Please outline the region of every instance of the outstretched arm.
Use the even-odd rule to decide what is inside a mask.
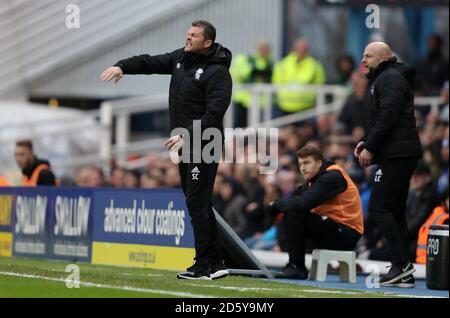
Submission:
[[[116,84],[123,76],[125,74],[133,75],[144,74],[148,75],[153,74],[172,74],[176,62],[184,50],[180,49],[169,53],[151,56],[147,54],[135,56],[121,60],[112,67],[107,68],[101,75],[101,80],[107,82],[114,80]]]

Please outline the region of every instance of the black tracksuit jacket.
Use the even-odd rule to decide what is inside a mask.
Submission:
[[[215,42],[206,55],[197,55],[184,52],[183,48],[164,54],[152,56],[145,54],[122,60],[115,65],[121,68],[124,74],[168,74],[172,75],[170,86],[169,97],[170,124],[172,130],[176,128],[187,128],[192,138],[193,120],[201,120],[202,131],[209,127],[219,128],[223,133],[223,117],[231,101],[232,87],[232,81],[229,71],[232,58],[231,52],[226,48]]]
[[[397,58],[393,57],[387,61],[383,62],[373,71],[368,74],[369,81],[368,88],[365,99],[366,129],[365,148],[374,155],[372,163],[379,163],[386,160],[410,157],[422,157],[422,150],[420,141],[416,127],[416,121],[414,113],[414,95],[413,86],[415,75],[415,71],[407,65],[397,62]]]
[[[302,211],[308,212],[323,203],[333,198],[347,189],[348,185],[346,180],[339,170],[333,170],[327,171],[326,169],[335,163],[327,160],[321,167],[319,172],[315,178],[311,180],[311,186],[305,185],[298,187],[294,192],[290,198],[285,198],[280,200],[275,203],[276,205],[274,208],[277,212]]]

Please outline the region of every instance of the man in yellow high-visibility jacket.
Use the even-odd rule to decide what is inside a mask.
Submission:
[[[233,82],[237,84],[264,83],[270,83],[272,78],[273,62],[269,43],[262,41],[257,44],[257,48],[255,53],[251,55],[245,54],[241,54],[235,57],[231,69],[231,74],[233,78]],[[247,127],[247,110],[251,103],[251,95],[249,91],[243,89],[239,90],[238,89],[233,92],[233,100],[235,107],[235,127]],[[260,103],[262,107],[265,107],[266,102],[262,99]]]
[[[325,84],[325,73],[322,64],[309,55],[309,41],[302,39],[298,39],[294,44],[293,51],[282,60],[275,64],[272,80],[272,84],[295,84],[304,85]],[[293,113],[314,107],[317,95],[313,92],[293,90],[280,90],[277,94],[277,103],[281,111],[286,114]]]

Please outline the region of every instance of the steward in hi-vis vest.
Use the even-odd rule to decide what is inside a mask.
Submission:
[[[304,185],[298,188],[290,198],[285,198],[269,204],[268,212],[273,215],[284,213],[282,221],[286,232],[289,258],[289,262],[278,277],[282,278],[305,279],[309,276],[305,264],[305,249],[307,240],[312,240],[321,249],[352,251],[363,233],[363,217],[361,200],[356,186],[344,169],[333,163],[325,161],[321,152],[316,148],[307,146],[298,151],[299,164],[301,172],[306,181]]]
[[[439,206],[434,209],[432,213],[425,223],[422,226],[419,231],[417,243],[416,256],[416,263],[422,264],[426,264],[427,246],[427,242],[429,229],[431,225],[441,225],[448,222],[449,215],[448,212],[448,207],[447,209],[443,206]]]
[[[33,152],[33,146],[31,140],[23,140],[16,142],[15,157],[16,162],[19,167],[22,171],[22,186],[34,187],[39,186],[56,186],[56,180],[54,175],[50,167],[50,163],[47,161],[38,159]]]
[[[321,85],[325,83],[326,76],[322,64],[311,56],[309,54],[309,45],[307,41],[303,40],[299,40],[295,43],[293,52],[277,63],[275,63],[272,80],[272,84],[286,84],[309,85]],[[277,104],[281,111],[287,114],[297,112],[311,108],[315,106],[316,98],[316,92],[302,90],[282,89],[277,92],[276,96]]]
[[[235,57],[230,69],[234,84],[270,83],[272,79],[273,62],[269,44],[265,42],[259,42],[257,48],[257,52],[251,55],[241,54]],[[252,94],[246,89],[236,89],[233,93],[233,102],[235,106],[235,127],[247,127],[247,113],[252,101]],[[260,96],[259,101],[259,105],[262,109],[268,106],[268,100],[264,96]]]
[[[9,185],[9,183],[7,179],[5,178],[7,177],[1,176],[0,177],[0,187],[8,187]]]

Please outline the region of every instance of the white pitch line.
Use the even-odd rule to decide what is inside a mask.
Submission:
[[[347,291],[335,291],[323,290],[317,289],[319,290],[302,290],[303,292],[318,293],[324,293],[343,294],[354,295],[363,293],[367,295],[374,294],[380,294],[386,296],[396,296],[400,297],[417,298],[445,298],[447,297],[433,296],[411,295],[397,294],[393,292],[389,292],[373,291],[374,292],[368,291],[357,291],[357,290],[353,292],[351,291],[345,292]]]
[[[418,295],[414,295],[398,294],[391,292],[378,292],[388,296],[395,296],[409,298],[447,298],[449,297],[436,296]]]
[[[213,288],[215,288],[227,290],[233,290],[245,292],[246,291],[289,291],[289,289],[271,288],[248,287],[244,287],[226,286],[206,285],[204,285],[190,284],[191,286]]]
[[[100,284],[89,282],[84,282],[80,281],[80,286],[99,288],[112,289],[128,291],[147,293],[153,293],[157,294],[177,296],[181,297],[204,298],[215,298],[212,296],[208,295],[194,294],[190,293],[160,290],[154,289],[140,288],[129,286],[117,286]],[[25,274],[10,272],[0,272],[0,275],[8,276],[25,278],[38,279],[50,281],[62,282],[66,282],[66,279],[48,277],[35,275]]]
[[[131,277],[157,277],[164,276],[161,274],[139,274],[125,273],[121,273],[119,274],[114,274],[117,275]]]
[[[361,293],[349,291],[337,291],[329,290],[311,289],[312,290],[304,289],[306,290],[301,290],[302,292],[313,293],[323,293],[338,294],[355,295],[359,294]]]
[[[227,290],[232,290],[245,292],[248,291],[257,291],[255,292],[262,291],[280,291],[287,292],[296,291],[291,289],[275,288],[267,288],[249,287],[245,287],[225,286],[205,285],[201,285],[202,287],[215,288]],[[315,293],[313,292],[322,293],[347,294],[352,295],[361,294],[357,292],[348,291],[350,292],[340,291],[334,291],[322,290],[318,289],[316,290],[299,290],[300,292]],[[200,286],[195,284],[191,284],[191,286]]]
[[[349,291],[337,291],[333,290],[313,289],[304,289],[299,292],[312,293],[325,293],[330,294],[353,295],[369,295],[378,294],[386,296],[392,296],[412,298],[445,298],[447,297],[434,296],[412,295],[397,294],[393,292],[368,291],[359,290]],[[266,291],[279,291],[288,292],[292,291],[291,289],[273,288],[244,287],[226,286],[204,285],[200,285],[202,287],[222,289],[227,290],[232,290],[244,292],[249,291],[261,292]],[[195,284],[189,284],[192,286],[200,286]]]

